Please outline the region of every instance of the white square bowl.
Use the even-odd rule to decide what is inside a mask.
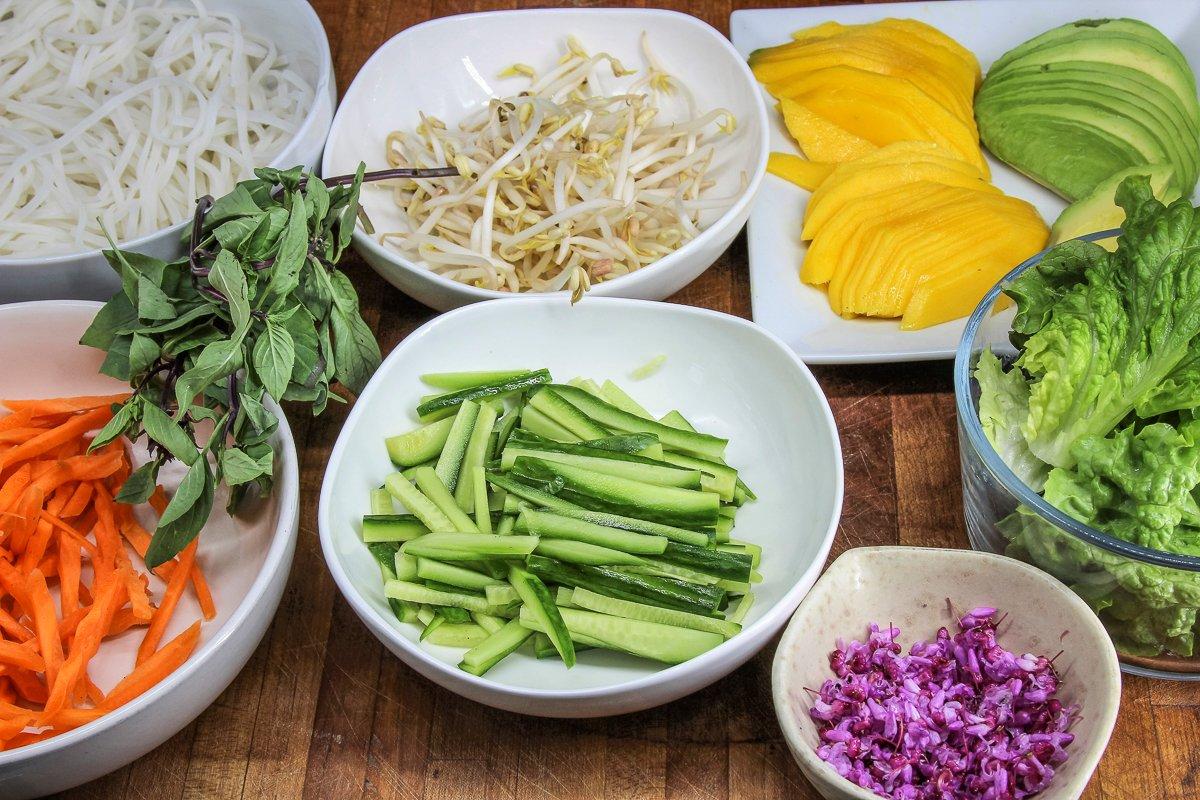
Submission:
[[[967,320],[963,318],[916,331],[901,331],[898,319],[843,319],[832,310],[823,289],[801,283],[797,272],[808,246],[800,241],[801,224],[809,193],[771,174],[765,180],[747,226],[753,318],[792,347],[808,363],[861,363],[953,358]],[[946,1],[735,11],[729,24],[734,45],[744,58],[753,50],[789,41],[791,32],[832,20],[847,24],[862,24],[890,17],[918,19],[937,28],[974,52],[984,70],[1002,54],[1039,33],[1077,19],[1134,16],[1158,28],[1180,48],[1194,68],[1200,68],[1200,5],[1190,0],[1162,0],[1132,4],[1125,0],[952,0]],[[1066,206],[1063,200],[986,153],[994,184],[1007,194],[1030,201],[1050,224]],[[755,88],[769,105],[769,150],[787,153],[799,153],[765,89]]]
[[[811,373],[781,342],[745,320],[697,308],[625,299],[588,297],[573,307],[554,297],[527,297],[472,305],[434,319],[405,339],[386,359],[354,406],[331,453],[321,493],[318,521],[324,556],[340,590],[367,627],[396,655],[427,678],[467,698],[510,711],[552,717],[590,717],[632,712],[674,700],[713,682],[748,660],[779,630],[816,579],[829,550],[840,514],[843,476],[839,440],[827,402]],[[509,657],[480,678],[457,669],[463,650],[418,644],[419,626],[400,623],[388,609],[378,566],[360,539],[361,517],[368,512],[368,492],[393,471],[382,439],[418,427],[413,409],[428,390],[417,376],[430,372],[542,367],[562,382],[578,376],[617,381],[656,415],[677,409],[700,429],[729,439],[728,458],[759,497],[739,510],[735,536],[763,545],[762,582],[754,587],[755,601],[742,632],[696,659],[670,667],[604,650],[584,651],[570,671],[555,659],[538,660],[522,651]],[[653,376],[633,383],[628,372],[661,353],[667,360]]]
[[[666,70],[690,88],[700,112],[723,107],[736,117],[737,130],[721,144],[709,175],[716,183],[705,196],[734,198],[726,208],[701,215],[701,234],[658,261],[631,274],[594,285],[590,294],[660,300],[686,286],[717,260],[744,225],[765,171],[767,152],[767,110],[746,63],[722,34],[693,16],[657,9],[539,9],[458,15],[425,22],[397,34],[372,55],[347,90],[333,122],[322,165],[323,176],[353,173],[361,160],[369,170],[386,168],[385,145],[389,132],[416,128],[421,111],[453,126],[493,98],[517,94],[527,86],[526,78],[498,78],[500,72],[515,63],[526,63],[541,72],[554,65],[565,50],[566,39],[573,34],[590,53],[609,52],[630,69],[645,70],[640,44],[644,32],[653,53]],[[360,198],[377,234],[371,237],[359,225],[354,234],[354,245],[370,265],[389,282],[417,300],[439,311],[482,300],[513,297],[511,293],[475,287],[433,273],[378,242],[379,233],[402,229],[403,216],[385,185],[366,185]],[[603,91],[616,93],[636,78],[615,78],[601,70],[596,79]],[[679,104],[663,102],[664,115]]]

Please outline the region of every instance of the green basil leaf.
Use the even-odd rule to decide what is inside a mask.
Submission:
[[[80,339],[80,344],[100,349],[108,349],[118,333],[129,333],[129,328],[138,324],[137,314],[131,301],[122,291],[116,294],[103,306]]]
[[[164,333],[176,330],[188,324],[205,315],[211,315],[212,309],[206,304],[193,307],[173,318],[155,325],[147,325],[139,323],[135,316],[133,321],[119,328],[115,333],[122,334],[131,334],[137,332],[148,334]]]
[[[307,180],[305,194],[306,199],[312,206],[310,221],[314,227],[320,229],[330,208],[330,195],[324,181],[314,175]]]
[[[341,308],[335,306],[331,319],[336,357],[336,379],[356,394],[361,393],[367,382],[381,361],[381,356],[377,341],[368,327],[357,313],[348,314]]]
[[[116,336],[108,347],[106,356],[99,369],[100,373],[127,382],[131,381],[130,358],[130,348],[132,336]]]
[[[137,314],[140,319],[152,321],[170,320],[176,317],[176,311],[170,298],[153,282],[145,276],[140,276],[138,280],[138,309]]]
[[[269,394],[277,399],[282,397],[291,378],[296,353],[294,343],[286,328],[273,324],[269,318],[265,326],[265,331],[259,336],[254,348],[252,357],[254,369]]]
[[[157,486],[157,475],[162,462],[158,458],[147,462],[130,474],[115,497],[116,502],[131,505],[135,505],[147,502]]]
[[[224,450],[220,461],[223,478],[228,485],[234,486],[250,482],[271,471],[273,452],[268,448],[266,457],[259,461],[246,452],[236,447],[231,447]]]
[[[175,388],[176,401],[180,409],[179,416],[192,404],[193,399],[207,387],[243,367],[243,358],[241,340],[223,339],[208,343],[201,352],[194,365],[178,378]]]
[[[97,433],[89,447],[89,453],[96,450],[121,436],[131,425],[139,420],[142,410],[142,402],[139,397],[134,396],[124,403],[117,411],[106,425]]]
[[[206,458],[198,458],[191,466],[164,512],[145,555],[145,564],[152,569],[173,558],[194,539],[211,513],[214,496],[214,478]]]
[[[289,219],[280,239],[277,257],[272,267],[272,274],[267,289],[267,295],[282,296],[291,293],[299,283],[299,275],[307,257],[309,242],[309,231],[302,198],[298,193],[292,197]]]
[[[164,411],[153,403],[146,403],[142,416],[142,423],[148,437],[163,447],[175,458],[188,465],[192,464],[199,454],[197,446],[189,434]]]
[[[261,215],[266,212],[260,212],[255,215],[235,218],[221,224],[213,230],[213,234],[222,247],[228,250],[238,251],[241,245],[257,228]]]
[[[230,193],[217,199],[206,215],[205,220],[206,224],[215,226],[236,217],[257,215],[260,209],[250,192],[248,184],[258,183],[254,181],[245,181],[237,184]]]
[[[224,295],[228,301],[229,311],[236,330],[244,332],[250,325],[250,308],[248,299],[246,278],[241,265],[233,254],[227,250],[222,250],[214,261],[209,276],[209,283]]]
[[[264,260],[269,257],[278,241],[289,217],[287,210],[278,206],[269,209],[261,218],[257,227],[242,245],[243,256],[248,261],[257,261]]]
[[[151,337],[136,332],[131,338],[128,356],[129,362],[129,372],[131,376],[139,376],[147,373],[160,354],[160,347]]]

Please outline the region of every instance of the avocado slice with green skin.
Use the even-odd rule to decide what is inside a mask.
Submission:
[[[980,116],[980,131],[984,142],[994,155],[1020,172],[1071,201],[1084,197],[1102,181],[1117,171],[1147,163],[1140,153],[1120,137],[1110,134],[1086,121],[1057,118],[1044,114],[1017,109],[994,117]]]
[[[1200,104],[1197,100],[1195,78],[1177,48],[1159,33],[1159,41],[1151,42],[1138,35],[1101,33],[1098,28],[1094,33],[1055,41],[1018,55],[1002,67],[989,70],[988,77],[1001,75],[1008,69],[1031,65],[1043,66],[1068,61],[1086,61],[1123,66],[1138,70],[1161,82],[1173,92],[1190,115],[1200,117]]]
[[[1133,175],[1145,175],[1149,178],[1154,196],[1164,203],[1170,203],[1182,196],[1173,171],[1168,165],[1151,165],[1146,167],[1135,167],[1120,171],[1100,183],[1091,194],[1069,205],[1060,215],[1051,228],[1051,245],[1088,234],[1118,228],[1124,223],[1125,212],[1113,202],[1116,190],[1124,179]],[[1109,250],[1115,249],[1116,241],[1112,239],[1097,243]]]
[[[1002,114],[1013,105],[1026,108],[1048,106],[1081,107],[1085,105],[1097,113],[1096,124],[1105,127],[1119,128],[1130,143],[1141,152],[1146,163],[1170,163],[1186,180],[1189,176],[1194,184],[1197,171],[1196,142],[1182,129],[1154,103],[1143,97],[1102,84],[1096,81],[1078,82],[1058,80],[1031,79],[988,87],[987,94],[981,93],[978,103],[984,107],[983,114]],[[1131,133],[1136,129],[1141,130],[1140,134]]]
[[[1200,118],[1188,114],[1168,87],[1140,71],[1120,66],[1087,62],[1068,61],[1051,64],[1019,67],[988,80],[989,89],[996,90],[1017,82],[1023,83],[1037,76],[1045,76],[1047,82],[1057,85],[1071,83],[1093,83],[1100,82],[1111,89],[1137,96],[1151,102],[1170,118],[1175,126],[1186,134],[1189,140],[1196,140],[1195,159],[1200,166]]]
[[[1013,62],[1041,48],[1060,43],[1065,40],[1071,41],[1099,36],[1124,36],[1142,40],[1162,50],[1182,70],[1190,70],[1186,59],[1174,44],[1157,29],[1145,22],[1129,18],[1109,18],[1105,19],[1084,19],[1058,26],[1030,39],[1007,52],[994,62],[989,69],[989,74],[1003,70]]]

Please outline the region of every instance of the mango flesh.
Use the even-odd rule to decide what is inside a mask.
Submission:
[[[845,130],[827,119],[815,114],[789,99],[782,99],[780,105],[786,127],[809,160],[824,162],[841,162],[856,159],[877,149],[872,143]]]
[[[833,170],[834,165],[817,161],[813,161],[791,154],[773,152],[769,154],[767,168],[768,172],[791,182],[802,188],[813,191],[824,181]]]

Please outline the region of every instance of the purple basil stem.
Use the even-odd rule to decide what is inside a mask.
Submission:
[[[1000,646],[996,637],[996,608],[978,607],[961,617],[956,635],[942,627],[933,642],[916,642],[905,656],[898,642],[899,628],[870,624],[866,642],[839,642],[828,658],[836,678],[825,681],[809,712],[819,731],[818,755],[846,779],[891,800],[1022,800],[1046,788],[1067,758],[1066,748],[1075,737],[1067,731],[1077,711],[1054,698],[1060,681],[1049,658],[1029,654],[1015,654]]]

